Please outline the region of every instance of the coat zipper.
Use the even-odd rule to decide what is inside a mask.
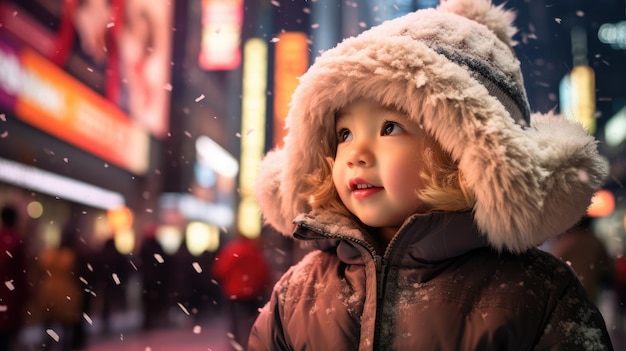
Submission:
[[[376,270],[377,290],[377,299],[379,302],[383,300],[384,294],[384,286],[386,275],[387,265],[385,260],[382,256],[374,254],[373,258],[375,263]]]
[[[376,270],[377,297],[376,308],[375,322],[374,337],[374,350],[380,349],[381,326],[382,320],[381,315],[383,311],[384,300],[385,284],[386,277],[388,268],[385,258],[379,255],[373,254]]]

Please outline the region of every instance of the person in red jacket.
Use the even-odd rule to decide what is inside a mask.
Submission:
[[[238,234],[238,236],[224,245],[217,254],[212,269],[213,278],[220,284],[225,300],[227,311],[230,318],[230,331],[235,342],[245,349],[247,348],[247,339],[252,325],[258,313],[258,308],[262,306],[267,296],[268,289],[271,282],[271,269],[257,241]]]

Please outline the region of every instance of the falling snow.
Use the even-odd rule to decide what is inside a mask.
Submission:
[[[197,262],[193,262],[192,267],[193,265],[194,270],[198,273],[202,273],[202,269],[199,263]]]
[[[84,313],[83,312],[83,317],[85,321],[91,325],[93,325],[93,322],[91,318],[88,314]]]
[[[159,253],[155,253],[154,256],[155,260],[159,263],[164,263],[164,259],[163,258]]]
[[[55,342],[58,342],[59,340],[59,335],[52,329],[47,329],[46,332]]]
[[[177,304],[182,311],[187,315],[190,315],[189,311],[187,310],[185,306],[183,306],[179,301]]]
[[[112,277],[116,285],[120,285],[120,280],[117,274],[115,272],[114,274],[113,272]]]

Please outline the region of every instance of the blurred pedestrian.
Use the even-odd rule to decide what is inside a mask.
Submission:
[[[95,287],[97,283],[97,277],[94,270],[95,258],[95,252],[79,234],[79,227],[69,223],[77,238],[74,248],[76,253],[78,266],[77,273],[82,289],[82,303],[81,312],[88,316],[92,311],[92,304],[94,300],[95,291]],[[77,349],[81,349],[87,346],[89,334],[88,329],[92,323],[85,318],[81,318],[74,326],[73,339],[73,347]]]
[[[613,260],[609,255],[604,244],[595,234],[591,226],[592,220],[589,216],[585,216],[574,226],[556,237],[553,241],[550,247],[551,253],[569,264],[578,276],[586,291],[592,300],[597,304],[602,289],[611,289],[611,285],[614,273],[613,266]]]
[[[613,288],[614,289],[616,309],[616,328],[619,333],[623,335],[626,333],[626,258],[624,254],[626,250],[622,249],[615,260],[614,264],[615,270],[615,276]]]
[[[96,284],[96,300],[99,301],[100,309],[100,315],[102,323],[102,331],[104,335],[113,332],[113,324],[112,319],[114,314],[125,311],[127,306],[126,286],[131,272],[131,265],[129,259],[116,248],[115,241],[115,236],[111,235],[104,243],[100,251],[96,253],[96,263],[95,272],[97,281]]]
[[[0,281],[2,285],[0,289],[0,351],[16,350],[18,338],[26,316],[26,305],[29,294],[26,266],[26,250],[22,237],[18,231],[18,212],[16,207],[6,204],[0,211]]]
[[[224,295],[224,301],[230,324],[230,329],[237,348],[247,349],[247,340],[254,320],[258,314],[258,310],[266,299],[269,286],[272,280],[270,267],[257,241],[246,237],[239,235],[227,243],[217,252],[212,269],[213,278],[219,283]]]
[[[207,274],[200,269],[199,257],[195,256],[189,249],[186,238],[183,238],[177,250],[171,257],[171,270],[169,295],[172,306],[178,306],[175,310],[177,314],[180,318],[175,319],[177,323],[187,323],[186,316],[179,314],[182,313],[188,314],[192,318],[189,322],[198,323],[201,316],[202,301],[204,292],[203,287],[207,283],[202,281],[203,275]],[[181,306],[185,311],[181,312]],[[206,280],[211,279],[207,276]]]
[[[39,316],[46,331],[45,341],[46,349],[54,349],[58,346],[63,351],[80,349],[83,345],[77,345],[75,337],[76,327],[81,321],[83,310],[83,289],[80,280],[80,266],[79,257],[76,251],[77,234],[72,226],[67,226],[62,230],[60,243],[57,248],[53,246],[45,247],[40,253],[38,259],[37,282],[35,304]]]
[[[141,277],[142,291],[143,329],[147,330],[167,325],[168,299],[168,291],[170,279],[170,272],[171,260],[156,237],[157,228],[157,224],[147,224],[143,232],[144,237],[139,252],[139,258],[138,271]]]

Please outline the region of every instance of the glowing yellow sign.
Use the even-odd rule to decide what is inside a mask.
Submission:
[[[259,236],[261,231],[261,220],[260,211],[253,197],[253,185],[258,173],[258,166],[264,154],[265,138],[266,107],[267,71],[267,44],[259,38],[248,39],[244,46],[243,82],[242,95],[240,175],[239,181],[240,201],[238,212],[238,230],[244,236],[253,238]]]

